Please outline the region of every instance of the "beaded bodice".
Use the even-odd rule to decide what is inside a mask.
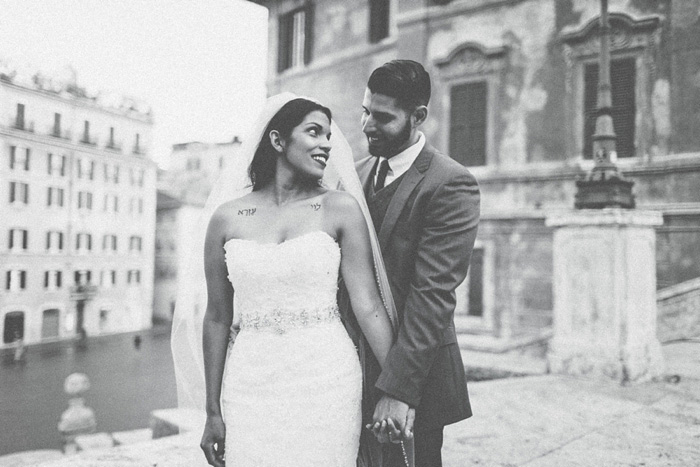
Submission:
[[[313,231],[277,244],[240,239],[230,239],[225,243],[226,261],[229,277],[234,289],[234,315],[240,319],[240,329],[262,330],[283,333],[291,329],[332,321],[340,320],[336,300],[340,259],[340,247],[330,235],[322,231]]]

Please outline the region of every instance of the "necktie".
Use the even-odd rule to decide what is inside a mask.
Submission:
[[[387,159],[382,159],[380,163],[376,181],[375,186],[375,192],[381,190],[384,186],[387,174],[390,168],[389,164]]]

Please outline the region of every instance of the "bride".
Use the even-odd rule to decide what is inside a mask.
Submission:
[[[379,465],[367,449],[359,457],[362,419],[363,373],[362,362],[372,354],[381,367],[392,344],[396,314],[374,232],[347,142],[331,119],[331,110],[309,99],[284,94],[270,98],[250,137],[244,144],[234,164],[222,175],[205,207],[208,224],[203,248],[207,298],[204,318],[198,320],[196,302],[203,296],[191,291],[180,294],[173,326],[173,348],[180,406],[205,407],[206,416],[201,445],[209,465],[244,467],[279,466],[332,466]],[[339,310],[336,299],[340,282],[347,292],[352,311]],[[344,325],[353,331],[352,323],[359,327],[357,350]],[[373,429],[388,427],[397,435],[391,421],[377,422]],[[328,186],[341,186],[344,191],[330,190]],[[200,393],[206,393],[204,405]]]

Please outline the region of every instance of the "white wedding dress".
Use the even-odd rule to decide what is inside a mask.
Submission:
[[[234,289],[234,313],[241,327],[230,352],[225,372],[222,397],[226,427],[225,464],[232,467],[355,467],[361,427],[361,401],[362,373],[356,350],[340,320],[336,300],[341,247],[324,231],[314,231],[278,244],[231,238],[224,246],[229,277]]]

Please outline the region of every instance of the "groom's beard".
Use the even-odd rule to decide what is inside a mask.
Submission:
[[[380,134],[383,139],[380,143],[373,146],[371,143],[369,146],[369,152],[372,156],[390,158],[394,156],[400,152],[402,148],[409,139],[411,134],[411,130],[410,117],[405,120],[404,125],[398,134],[394,136],[388,136],[385,134]]]

